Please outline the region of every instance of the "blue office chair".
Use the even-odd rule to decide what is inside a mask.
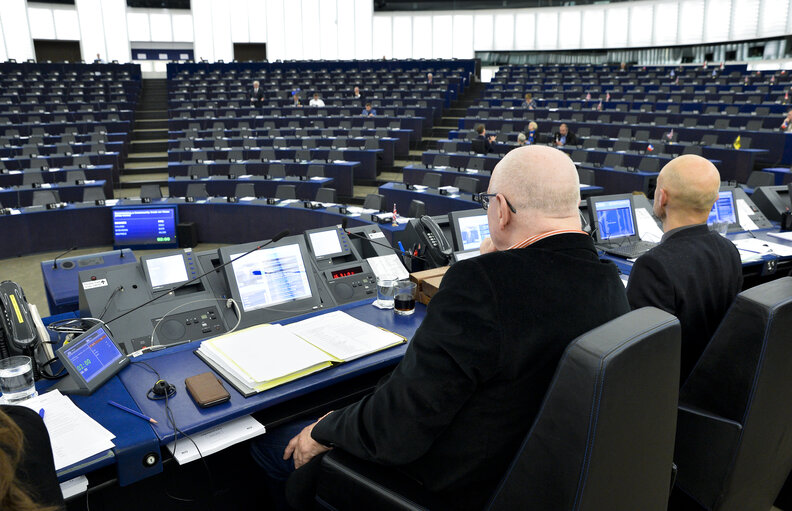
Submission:
[[[570,344],[563,355],[539,413],[486,508],[491,511],[522,509],[546,511],[666,511],[672,475],[672,461],[680,363],[680,326],[676,318],[656,308],[646,307],[617,318],[581,336]],[[316,502],[323,509],[427,510],[433,498],[422,487],[396,470],[360,460],[336,448],[322,458]]]

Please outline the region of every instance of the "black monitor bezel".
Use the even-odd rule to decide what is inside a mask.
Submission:
[[[605,195],[589,197],[587,199],[589,213],[590,219],[590,223],[593,227],[595,243],[600,244],[606,244],[618,243],[637,240],[640,236],[635,209],[636,209],[632,194],[615,194],[613,195]],[[602,231],[599,226],[596,204],[600,202],[607,202],[617,200],[629,200],[635,234],[616,238],[602,238]]]
[[[67,369],[69,376],[81,391],[80,393],[89,394],[95,391],[129,364],[129,359],[125,354],[123,349],[115,340],[111,332],[104,323],[98,323],[85,332],[81,334],[70,342],[60,347],[56,352],[56,354],[62,365]],[[121,357],[116,361],[106,367],[90,381],[86,380],[80,373],[65,353],[66,350],[70,349],[83,342],[99,329],[102,329],[117,350]]]
[[[466,251],[462,245],[462,241],[461,230],[459,224],[459,219],[464,217],[479,216],[484,215],[486,218],[487,212],[483,208],[473,209],[448,212],[448,218],[451,228],[452,235],[455,251]]]
[[[179,245],[177,228],[179,223],[179,212],[178,205],[172,204],[158,204],[154,206],[149,203],[142,205],[135,205],[113,206],[111,209],[111,225],[113,236],[113,247],[115,250],[124,248],[145,250],[146,249],[167,249],[178,248]],[[161,244],[157,243],[127,244],[125,243],[119,244],[116,238],[114,225],[115,223],[115,211],[145,210],[152,210],[155,209],[171,209],[174,211],[173,242]]]

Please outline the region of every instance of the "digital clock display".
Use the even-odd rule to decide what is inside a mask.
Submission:
[[[332,271],[331,274],[332,278],[335,279],[351,276],[364,272],[361,266],[357,267],[349,268],[341,270]]]

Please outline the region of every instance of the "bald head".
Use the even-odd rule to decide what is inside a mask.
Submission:
[[[720,185],[720,176],[716,167],[708,160],[696,155],[683,155],[674,159],[663,168],[658,176],[657,187],[666,191],[669,197],[667,207],[676,208],[708,213],[717,199]]]
[[[512,150],[497,164],[490,181],[490,191],[503,193],[518,210],[527,209],[534,213],[548,218],[577,217],[580,198],[578,174],[574,164],[566,154],[556,149],[545,146],[528,146]]]

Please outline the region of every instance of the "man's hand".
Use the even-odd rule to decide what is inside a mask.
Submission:
[[[296,436],[291,439],[284,452],[283,459],[287,460],[293,456],[294,458],[295,469],[299,468],[310,461],[314,457],[332,449],[323,445],[315,441],[311,436],[311,432],[314,427],[319,421],[307,426]]]
[[[480,246],[480,254],[483,254],[497,251],[495,246],[490,237],[486,237],[482,242]]]

